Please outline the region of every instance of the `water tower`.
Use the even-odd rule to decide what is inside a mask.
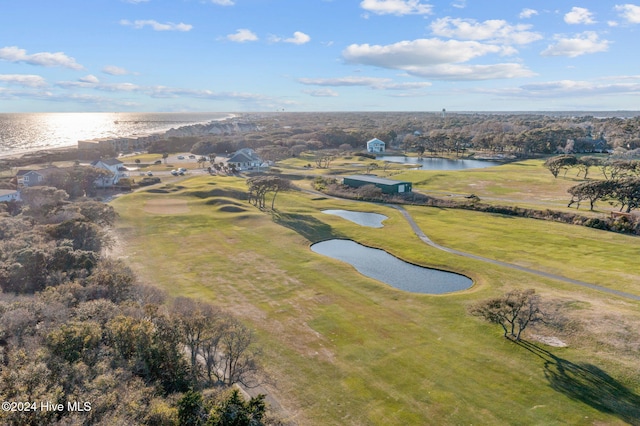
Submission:
[[[446,110],[444,107],[442,110],[442,118],[445,118]]]

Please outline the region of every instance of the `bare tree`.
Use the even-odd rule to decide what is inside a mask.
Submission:
[[[221,362],[220,366],[222,370],[224,381],[228,386],[238,383],[248,387],[256,386],[255,376],[259,369],[256,358],[259,352],[256,347],[255,336],[253,331],[234,319],[229,319],[221,338],[219,342]]]
[[[272,201],[271,208],[273,211],[276,196],[278,192],[291,189],[291,184],[289,180],[276,176],[258,176],[247,179],[247,184],[249,188],[249,200],[255,205],[262,209],[265,207],[266,194],[273,191],[274,195]]]
[[[514,290],[507,293],[502,296],[477,303],[470,308],[471,315],[479,316],[492,323],[501,325],[504,331],[504,336],[519,341],[522,333],[528,325],[544,320],[544,315],[540,306],[540,298],[532,288],[525,290]]]

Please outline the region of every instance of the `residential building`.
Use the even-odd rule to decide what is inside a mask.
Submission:
[[[116,185],[121,178],[127,176],[126,172],[127,170],[122,166],[123,164],[122,162],[116,159],[104,159],[100,160],[97,160],[91,163],[91,166],[102,169],[107,170],[111,175],[98,178],[95,182],[95,186],[102,188],[111,186]]]
[[[374,153],[381,153],[385,152],[386,143],[376,138],[369,140],[366,144],[367,148],[367,152]]]
[[[0,189],[0,202],[15,201],[19,201],[21,200],[19,191],[15,190]]]
[[[249,170],[264,165],[262,160],[252,149],[244,148],[237,151],[229,157],[226,162],[229,167],[234,167],[238,171]]]
[[[51,174],[61,170],[55,167],[48,168],[35,170],[19,170],[16,175],[17,184],[19,188],[22,187],[28,187],[46,185],[48,178]]]

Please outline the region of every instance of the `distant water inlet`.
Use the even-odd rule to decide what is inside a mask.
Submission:
[[[360,212],[356,211],[340,210],[323,210],[322,213],[326,214],[335,215],[355,223],[362,226],[376,228],[382,228],[384,225],[381,223],[385,220],[389,218],[381,214],[373,213]]]
[[[464,290],[469,288],[474,284],[472,280],[462,275],[453,273],[419,266],[405,262],[391,255],[383,250],[367,247],[350,240],[333,239],[311,245],[311,251],[351,264],[358,272],[368,277],[378,280],[401,290],[415,293],[434,294],[441,294]]]

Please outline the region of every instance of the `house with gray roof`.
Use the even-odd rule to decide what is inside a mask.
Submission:
[[[237,171],[249,170],[255,167],[259,167],[263,165],[263,161],[252,149],[244,148],[237,151],[229,157],[226,162],[229,167],[234,166]]]

